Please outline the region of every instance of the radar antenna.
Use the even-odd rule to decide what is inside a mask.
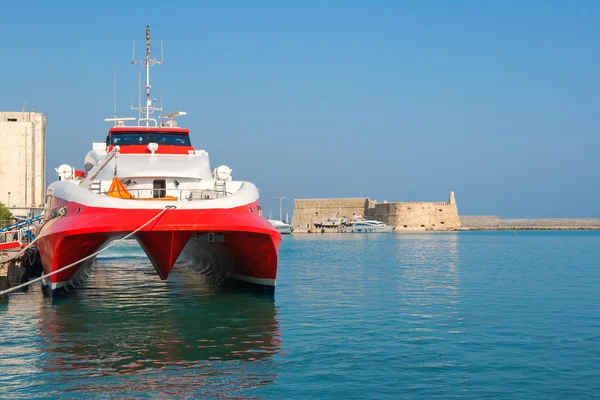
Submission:
[[[156,59],[151,59],[150,44],[150,27],[146,25],[146,57],[142,60],[135,60],[135,39],[133,43],[134,53],[132,60],[132,64],[139,64],[146,67],[146,84],[145,89],[146,93],[144,106],[138,103],[138,107],[132,109],[145,114],[145,118],[138,118],[138,125],[144,120],[146,126],[150,126],[150,122],[153,122],[156,127],[158,125],[157,120],[149,117],[157,111],[162,111],[162,107],[157,107],[155,101],[153,102],[150,96],[150,67],[157,64],[162,65],[164,62],[164,58],[162,58],[162,40],[161,43],[161,62]]]

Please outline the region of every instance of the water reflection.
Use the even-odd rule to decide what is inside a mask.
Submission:
[[[194,272],[183,269],[174,271],[168,282],[159,281],[148,264],[117,265],[120,260],[103,260],[88,283],[65,298],[56,300],[39,314],[38,324],[39,336],[48,355],[40,360],[40,368],[47,372],[58,372],[60,376],[96,377],[105,375],[150,374],[159,371],[163,380],[167,370],[191,368],[193,377],[188,379],[187,386],[202,386],[216,375],[231,374],[222,370],[227,361],[234,361],[237,369],[247,362],[268,360],[281,349],[277,311],[272,297],[260,297],[248,294],[218,291],[202,282]],[[244,378],[234,384],[239,386],[270,383],[275,377],[270,369],[249,380]],[[149,391],[157,380],[145,378],[144,383]],[[172,379],[183,379],[181,372]]]

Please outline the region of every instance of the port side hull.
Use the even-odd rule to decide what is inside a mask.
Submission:
[[[263,287],[274,288],[277,274],[277,256],[281,235],[267,220],[258,214],[257,202],[227,209],[170,209],[131,237],[141,245],[161,279],[167,279],[177,259],[189,265],[210,265],[211,271],[218,270],[220,279],[235,279]],[[93,207],[57,199],[56,207],[66,207],[66,215],[48,220],[40,230],[38,244],[45,275],[97,252],[114,240],[121,238],[137,229],[163,210],[153,209],[117,209]],[[50,277],[43,282],[55,295],[77,285],[90,272],[95,256],[84,262]]]

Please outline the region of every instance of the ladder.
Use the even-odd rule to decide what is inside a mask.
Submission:
[[[224,197],[226,196],[226,181],[224,180],[215,180],[215,184],[214,186],[215,190],[217,193],[217,198],[221,196]]]
[[[94,181],[91,183],[90,190],[90,191],[99,194],[101,194],[101,182],[99,181]]]

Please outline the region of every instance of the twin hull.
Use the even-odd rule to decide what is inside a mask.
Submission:
[[[136,230],[167,208],[164,213],[133,235],[148,257],[161,279],[167,279],[176,261],[196,266],[213,281],[233,279],[251,284],[268,293],[273,293],[276,281],[278,250],[282,235],[258,212],[258,193],[251,183],[251,188],[222,199],[182,201],[116,199],[96,194],[71,183],[58,181],[50,187],[45,222],[39,231],[38,246],[45,275],[93,254],[115,239],[119,239]],[[85,278],[94,262],[95,256],[46,279],[44,283],[54,293],[75,286]]]

